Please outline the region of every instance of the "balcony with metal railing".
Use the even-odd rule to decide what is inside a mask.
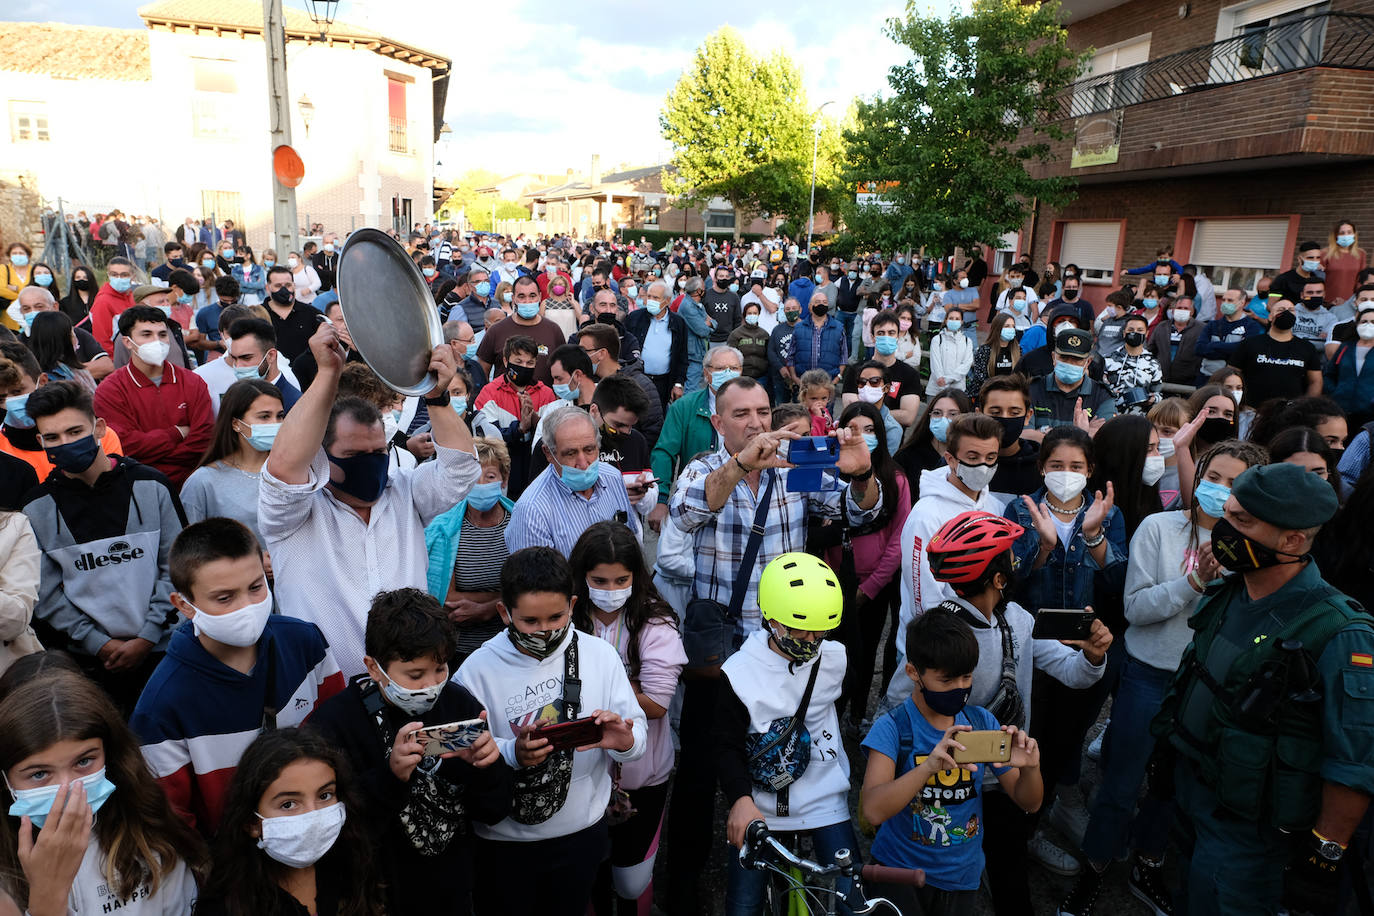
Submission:
[[[1060,95],[1054,109],[1044,113],[1044,120],[1053,121],[1075,118],[1129,106],[1213,89],[1272,75],[1316,67],[1374,70],[1374,15],[1327,12],[1272,25],[1267,23],[1243,28],[1239,34],[1225,40],[1164,56],[1132,67],[1084,78]]]

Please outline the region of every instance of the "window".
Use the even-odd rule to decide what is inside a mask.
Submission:
[[[735,224],[735,215],[733,211],[730,212],[708,212],[706,226],[709,228],[734,228]]]
[[[1290,222],[1288,218],[1236,219],[1199,220],[1194,223],[1192,244],[1188,260],[1206,270],[1216,287],[1221,290],[1233,285],[1252,291],[1259,276],[1284,270],[1287,263],[1287,240]]]
[[[643,223],[647,226],[656,226],[659,222],[659,214],[660,208],[657,206],[647,206],[644,208]]]
[[[216,226],[222,228],[226,220],[232,220],[237,228],[244,229],[244,224],[240,192],[205,190],[201,190],[202,206],[201,212],[205,218],[213,218]]]
[[[1083,221],[1063,223],[1058,262],[1062,264],[1074,263],[1079,266],[1083,280],[1089,283],[1107,284],[1111,282],[1116,266],[1122,223],[1118,221]]]
[[[1016,250],[1019,240],[1019,233],[1014,231],[1005,234],[1001,237],[1000,246],[993,253],[992,274],[1000,276],[1013,262],[1016,254]]]
[[[389,149],[394,152],[405,153],[409,151],[407,131],[406,98],[406,84],[401,80],[388,76],[388,105]]]
[[[1141,71],[1130,69],[1149,61],[1151,35],[1145,34],[1098,51],[1094,56],[1087,73],[1080,81],[1075,91],[1074,113],[1080,115],[1133,105],[1140,101],[1143,95],[1144,75]]]
[[[1324,23],[1303,21],[1316,14],[1328,11],[1330,3],[1322,2],[1286,12],[1277,13],[1275,4],[1262,4],[1241,14],[1235,33],[1240,39],[1239,64],[1247,70],[1263,72],[1278,72],[1311,66],[1320,61],[1323,37]]]
[[[193,58],[193,95],[192,104],[193,132],[195,136],[209,138],[228,138],[234,135],[237,95],[237,83],[233,60]]]
[[[39,101],[10,101],[10,122],[12,142],[49,142],[50,136],[46,103]]]

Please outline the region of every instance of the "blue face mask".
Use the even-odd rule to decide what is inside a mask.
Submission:
[[[461,417],[466,413],[468,402],[466,396],[457,396],[450,399],[450,407]]]
[[[379,499],[387,486],[389,473],[389,456],[385,453],[366,453],[344,458],[338,458],[327,454],[328,460],[340,468],[344,474],[344,481],[329,481],[336,489],[366,503],[374,503]]]
[[[1020,313],[1024,313],[1027,307],[1027,303],[1025,299],[1014,299],[1012,302],[1012,307],[1015,312]]]
[[[132,279],[127,277],[110,277],[109,282],[111,288],[120,293],[127,292],[131,287],[132,283]]]
[[[31,336],[32,331],[32,327],[38,313],[36,312],[31,312],[21,316],[22,326],[22,333],[26,336]]]
[[[25,267],[29,262],[29,256],[22,253],[15,253],[10,256],[11,263],[17,267]]]
[[[216,266],[216,262],[214,258],[203,258],[201,264],[202,268],[207,269],[212,269]]]
[[[281,423],[271,423],[269,424],[249,424],[250,435],[245,437],[249,443],[257,452],[269,452],[282,425]]]
[[[492,284],[488,281],[482,281],[475,286],[475,291],[478,296],[484,298],[489,297],[492,291]]]
[[[1160,286],[1166,286],[1170,284],[1170,275],[1156,274],[1154,278],[1155,285]]]
[[[878,354],[888,356],[895,354],[898,344],[896,336],[874,336],[875,349]]]
[[[1319,260],[1304,260],[1301,265],[1305,271],[1309,273],[1313,273],[1319,271],[1321,266]]]
[[[564,485],[573,492],[582,492],[594,486],[600,477],[601,462],[597,458],[586,469],[579,469],[563,465],[560,469],[559,478]]]
[[[555,383],[552,387],[555,393],[561,400],[572,401],[576,399],[579,392],[576,388],[571,385],[567,385]]]
[[[1016,329],[1014,325],[1008,324],[1003,326],[1000,332],[1000,337],[1003,342],[1010,342],[1014,340],[1016,336]]]
[[[12,396],[7,398],[4,403],[6,410],[4,425],[17,429],[25,429],[34,428],[35,422],[27,415],[26,406],[29,395]]]
[[[1231,488],[1211,481],[1204,480],[1196,485],[1195,494],[1199,507],[1209,516],[1216,519],[1222,518],[1224,514],[1224,506],[1230,496]]]
[[[468,496],[468,504],[479,511],[487,511],[496,505],[502,495],[501,483],[497,481],[475,484]]]
[[[711,372],[711,390],[716,390],[731,380],[740,376],[742,372],[732,369],[722,369]]]
[[[1075,385],[1082,381],[1085,373],[1084,367],[1058,361],[1055,365],[1055,375],[1057,380],[1066,385]]]
[[[231,368],[237,380],[241,381],[254,379],[262,377],[259,372],[262,362],[258,364],[250,366],[236,366]]]
[[[1351,234],[1342,234],[1336,236],[1337,245],[1341,247],[1349,247],[1353,245],[1355,241],[1355,236]]]
[[[945,442],[950,422],[950,418],[946,417],[935,417],[930,420],[930,429],[932,434],[937,441]]]
[[[42,274],[34,276],[34,282],[39,286],[45,288],[51,286],[53,279],[52,274]]]
[[[1154,298],[1144,298],[1142,301],[1142,307],[1147,310],[1154,310],[1158,305],[1158,299]]]
[[[184,294],[180,294],[177,298],[178,304],[187,305],[194,301],[194,296]]]
[[[430,278],[434,277],[437,271],[433,268],[426,267],[421,270],[425,278]]]
[[[42,827],[61,787],[55,784],[33,789],[10,790],[15,799],[8,812],[13,817],[28,816],[34,826]],[[93,813],[99,810],[117,788],[106,777],[106,770],[102,767],[98,772],[82,777],[79,781],[84,785],[87,799]]]
[[[528,320],[535,318],[539,312],[539,303],[522,303],[516,305],[516,311],[519,317],[523,319]]]
[[[864,433],[862,437],[870,453],[876,453],[878,446],[878,439],[875,433]]]
[[[274,259],[264,259],[263,264],[263,268],[269,268],[273,267],[276,263]]]

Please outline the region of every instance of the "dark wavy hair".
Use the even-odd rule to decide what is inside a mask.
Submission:
[[[73,323],[70,317],[61,311],[44,311],[35,315],[29,340],[31,349],[42,370],[51,375],[60,363],[71,376],[83,367],[72,343]]]
[[[314,728],[304,726],[263,732],[251,743],[240,759],[231,784],[214,846],[213,867],[201,891],[201,900],[214,900],[228,916],[255,916],[276,911],[281,878],[290,870],[258,849],[255,836],[249,831],[260,822],[257,812],[262,796],[288,765],[300,761],[320,761],[333,769],[336,777],[336,795],[347,815],[338,838],[320,862],[340,878],[338,916],[384,916],[383,887],[377,870],[353,776],[346,760]]]
[[[871,454],[873,472],[881,483],[882,493],[882,514],[890,518],[896,506],[898,496],[897,477],[905,474],[888,452],[886,428],[879,409],[875,405],[861,401],[855,401],[848,405],[841,413],[837,423],[838,427],[844,428],[857,417],[862,416],[872,421],[878,447]]]
[[[1101,427],[1093,438],[1096,460],[1089,486],[1096,491],[1106,492],[1106,484],[1110,481],[1113,486],[1115,505],[1121,510],[1129,539],[1146,516],[1163,510],[1157,482],[1147,486],[1143,481],[1143,470],[1153,426],[1146,416],[1126,414],[1112,417]]]
[[[613,521],[603,521],[590,526],[579,538],[572,550],[569,558],[576,600],[573,611],[573,623],[578,629],[588,633],[593,633],[593,605],[590,600],[586,578],[592,569],[601,564],[621,564],[630,572],[632,579],[631,595],[621,610],[622,619],[630,635],[628,646],[628,675],[632,680],[638,678],[640,668],[639,635],[643,628],[655,622],[663,622],[676,628],[678,624],[676,613],[661,596],[654,585],[637,539],[625,524]]]

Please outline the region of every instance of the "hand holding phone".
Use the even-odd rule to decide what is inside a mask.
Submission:
[[[534,730],[533,737],[546,739],[551,750],[570,750],[598,744],[602,740],[604,728],[595,715],[560,723],[544,726]]]
[[[1031,637],[1038,639],[1054,639],[1070,641],[1085,640],[1091,636],[1094,612],[1090,609],[1042,608],[1036,616]]]
[[[1011,759],[1014,738],[1003,730],[974,730],[960,733],[957,740],[964,748],[953,748],[951,755],[955,763],[1005,763]]]
[[[422,727],[413,732],[412,739],[422,746],[424,756],[438,756],[472,747],[482,735],[489,731],[485,717],[480,717],[446,724]]]

